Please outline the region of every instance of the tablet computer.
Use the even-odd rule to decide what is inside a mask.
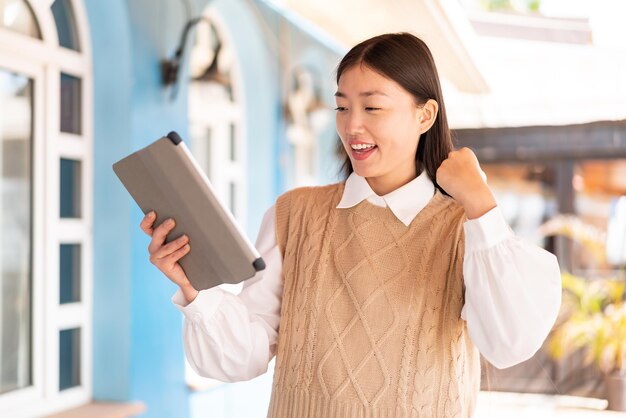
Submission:
[[[170,217],[176,220],[175,228],[169,233],[166,242],[170,242],[183,234],[188,234],[191,251],[178,261],[196,290],[208,289],[223,283],[235,284],[250,278],[265,268],[265,263],[256,249],[250,242],[231,213],[217,197],[209,180],[177,133],[171,131],[168,135],[116,162],[113,166],[114,171],[134,200],[145,214],[153,210],[158,214],[154,224],[157,226]]]

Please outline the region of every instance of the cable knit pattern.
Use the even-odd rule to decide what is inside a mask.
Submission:
[[[299,188],[283,194],[276,203],[276,235],[283,258],[284,287],[274,380],[268,418],[442,417],[471,417],[479,387],[480,369],[478,352],[470,340],[465,323],[460,317],[463,300],[463,223],[466,219],[462,206],[438,191],[407,228],[388,208],[379,207],[364,201],[350,209],[336,209],[345,184],[339,183],[322,187]]]

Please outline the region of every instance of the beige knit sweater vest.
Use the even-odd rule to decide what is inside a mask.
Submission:
[[[277,241],[283,255],[284,286],[274,379],[268,418],[386,418],[421,417],[425,418],[470,417],[474,408],[480,380],[479,354],[469,337],[465,322],[459,317],[464,302],[462,269],[464,243],[463,222],[467,219],[461,206],[437,190],[433,198],[408,227],[396,218],[389,208],[378,207],[365,201],[350,209],[336,209],[345,185],[341,183],[328,186],[296,189],[279,196],[276,206]]]

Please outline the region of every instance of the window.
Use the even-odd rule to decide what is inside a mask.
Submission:
[[[60,269],[59,273],[60,283],[59,302],[60,304],[76,302],[80,302],[81,282],[81,261],[80,257],[81,253],[81,248],[80,244],[60,244]]]
[[[286,136],[290,144],[290,172],[293,176],[291,187],[297,187],[317,184],[318,171],[317,166],[318,156],[318,140],[319,136],[327,126],[331,116],[328,106],[322,101],[319,89],[320,79],[312,70],[297,66],[292,70],[291,79],[291,85],[287,93],[285,108],[287,120]]]
[[[0,237],[0,416],[41,416],[85,403],[91,398],[91,301],[90,297],[91,281],[92,222],[90,181],[92,177],[91,137],[90,56],[79,36],[85,31],[86,17],[80,0],[58,0],[46,2],[19,0],[0,0],[0,220],[2,233]]]
[[[81,106],[81,80],[77,77],[62,73],[61,75],[60,98],[60,107],[61,111],[60,120],[60,128],[61,132],[80,134],[81,132],[81,114],[80,110]]]
[[[61,330],[59,338],[59,389],[60,391],[75,387],[80,385],[80,353],[81,349],[80,338],[80,328],[72,328],[74,329]]]
[[[217,30],[215,23],[215,16],[210,16],[211,23],[203,22],[197,25],[195,42],[191,54],[190,62],[191,72],[191,82],[189,88],[189,119],[191,151],[207,175],[223,203],[229,207],[241,225],[245,228],[245,169],[244,136],[242,120],[242,112],[243,106],[236,83],[237,68],[232,62],[232,53],[226,38],[222,32]],[[207,62],[207,57],[211,57],[211,61]]]
[[[73,8],[70,0],[55,0],[52,5],[51,8],[56,25],[59,45],[63,47],[79,51],[79,39],[75,22]]]
[[[31,330],[31,301],[30,288],[32,273],[31,265],[32,249],[32,203],[31,199],[32,189],[31,151],[32,145],[32,102],[33,80],[26,76],[0,68],[0,120],[0,172],[1,176],[0,203],[0,223],[2,232],[0,239],[0,394],[23,388],[32,384],[32,365],[30,354],[32,349]]]
[[[41,39],[41,35],[39,27],[32,10],[29,4],[23,0],[0,0],[0,25],[4,28],[34,38]]]
[[[61,158],[60,163],[60,218],[80,218],[81,214],[81,162],[78,160],[73,160]]]

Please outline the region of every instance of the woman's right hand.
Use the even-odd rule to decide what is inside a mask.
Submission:
[[[179,286],[188,302],[193,301],[198,293],[192,286],[187,276],[178,261],[191,251],[188,236],[184,234],[176,239],[166,244],[165,243],[167,236],[175,226],[175,220],[171,218],[166,220],[156,227],[154,227],[154,222],[156,218],[156,212],[152,211],[145,215],[140,225],[140,229],[152,238],[148,248],[150,256],[150,261],[174,283]]]

